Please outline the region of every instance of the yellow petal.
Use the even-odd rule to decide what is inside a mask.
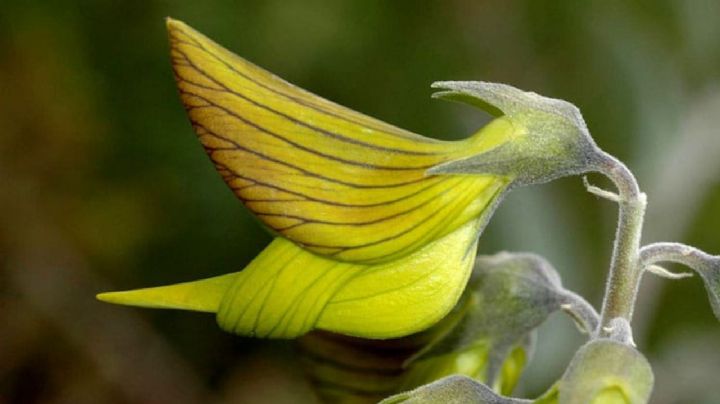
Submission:
[[[318,321],[318,328],[343,334],[371,338],[394,338],[408,335],[426,329],[444,317],[457,302],[466,284],[474,262],[478,231],[481,223],[474,221],[467,224],[450,234],[431,243],[405,258],[365,269],[344,286],[329,302]]]
[[[241,272],[203,280],[161,287],[101,294],[97,298],[114,303],[146,307],[184,309],[217,313],[218,322],[223,329],[240,335],[273,338],[295,338],[315,328],[355,336],[380,339],[405,336],[427,328],[445,316],[456,303],[467,281],[474,259],[474,249],[481,221],[477,220],[468,223],[452,233],[426,245],[414,253],[395,261],[373,265],[368,265],[338,261],[314,254],[283,238],[277,238]]]
[[[150,308],[177,309],[205,312],[216,312],[223,296],[237,274],[232,273],[198,281],[187,282],[166,286],[138,289],[129,291],[100,293],[95,297],[99,300],[109,303]]]
[[[523,131],[506,118],[499,118],[472,137],[460,142],[439,141],[414,134],[340,106],[292,85],[230,52],[181,22],[168,19],[173,67],[182,99],[195,130],[218,170],[233,191],[260,220],[276,233],[314,252],[339,260],[364,263],[385,262],[407,255],[433,240],[443,237],[482,213],[490,201],[480,197],[508,184],[508,179],[484,175],[462,176],[430,176],[425,171],[441,163],[479,154],[496,147]]]

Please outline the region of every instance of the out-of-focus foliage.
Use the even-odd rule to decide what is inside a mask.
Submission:
[[[720,105],[720,3],[710,0],[690,1],[670,0],[611,3],[458,0],[429,2],[335,1],[74,1],[31,2],[8,0],[0,12],[0,256],[0,402],[206,402],[214,399],[236,402],[313,402],[309,388],[295,368],[296,357],[283,345],[236,338],[217,330],[211,318],[184,313],[149,313],[109,307],[93,300],[96,291],[209,277],[226,271],[228,263],[247,263],[269,240],[269,236],[245,213],[204,156],[177,99],[168,59],[164,17],[168,15],[187,21],[250,60],[332,100],[424,135],[460,138],[480,127],[476,111],[430,100],[429,83],[438,80],[481,80],[503,82],[578,104],[598,145],[627,162],[650,197],[645,240],[682,240],[715,254],[720,248],[720,148],[716,123]],[[529,250],[548,257],[561,272],[565,285],[597,303],[601,295],[615,222],[615,207],[584,193],[581,183],[572,179],[511,194],[485,233],[480,250]],[[652,403],[714,403],[717,394],[712,388],[720,370],[719,331],[698,279],[667,284],[647,279],[635,317],[636,341],[653,366],[657,378]],[[572,327],[552,319],[541,329],[536,356],[520,383],[527,396],[536,396],[561,375],[581,341]]]

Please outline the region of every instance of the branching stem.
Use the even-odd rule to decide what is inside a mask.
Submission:
[[[582,332],[592,335],[599,325],[599,316],[594,307],[581,296],[568,290],[563,290],[563,302],[560,307],[563,310],[575,320]]]
[[[674,242],[661,242],[644,246],[640,251],[640,257],[641,265],[645,267],[662,262],[668,262],[679,263],[700,272],[711,266],[720,264],[720,256],[713,256],[698,249],[698,248]]]
[[[598,337],[611,337],[613,328],[613,319],[620,318],[631,321],[639,285],[643,270],[640,264],[639,253],[642,229],[646,205],[646,195],[642,193],[632,172],[620,161],[607,153],[601,152],[596,162],[596,170],[612,180],[618,191],[619,218],[606,289],[600,317],[600,324],[596,333]]]

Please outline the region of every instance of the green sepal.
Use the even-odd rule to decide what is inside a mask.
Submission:
[[[454,375],[417,388],[411,391],[405,392],[387,398],[379,404],[394,404],[398,403],[417,404],[452,403],[499,404],[559,404],[559,383],[555,384],[541,396],[533,400],[510,397],[497,393],[485,384],[464,376]],[[612,403],[594,402],[592,404],[610,404]]]
[[[559,404],[583,403],[604,404],[620,403],[631,404],[647,403],[652,390],[654,379],[650,365],[644,356],[630,345],[610,339],[595,339],[579,349],[569,365],[559,384]]]
[[[532,92],[526,92],[505,84],[482,82],[458,81],[435,82],[431,87],[443,90],[434,94],[433,97],[466,103],[480,108],[494,116],[505,116],[516,126],[515,131],[521,135],[488,152],[438,165],[429,170],[428,174],[495,174],[514,178],[514,185],[540,184],[561,177],[596,171],[602,153],[591,137],[579,109],[572,104],[562,100],[544,97]]]
[[[414,390],[398,394],[387,398],[379,403],[382,404],[395,404],[399,403],[412,404],[433,404],[437,403],[450,404],[464,404],[468,403],[485,404],[525,404],[533,402],[528,400],[506,397],[500,395],[494,392],[491,388],[468,377],[455,375],[446,377],[429,384],[420,387]]]

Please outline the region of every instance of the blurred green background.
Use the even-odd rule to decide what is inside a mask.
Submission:
[[[221,332],[210,315],[114,307],[94,301],[95,292],[191,280],[241,269],[270,239],[225,186],[202,151],[178,101],[168,59],[164,16],[180,18],[240,55],[305,88],[347,106],[428,136],[454,139],[472,132],[487,120],[482,112],[430,99],[429,84],[436,80],[480,80],[504,82],[579,105],[598,144],[630,165],[650,198],[645,241],[679,240],[720,254],[720,1],[651,0],[630,2],[492,1],[267,0],[263,1],[4,1],[0,9],[0,335],[0,403],[83,403],[314,402],[287,344],[238,338]],[[600,305],[616,218],[615,206],[586,193],[579,178],[512,192],[481,239],[481,252],[526,250],[543,254],[558,267],[566,285]],[[720,332],[698,278],[674,282],[645,278],[635,323],[637,345],[649,357],[657,376],[653,403],[720,403]],[[522,380],[519,395],[535,396],[558,377],[583,339],[566,319],[557,315],[541,328],[537,353]]]

